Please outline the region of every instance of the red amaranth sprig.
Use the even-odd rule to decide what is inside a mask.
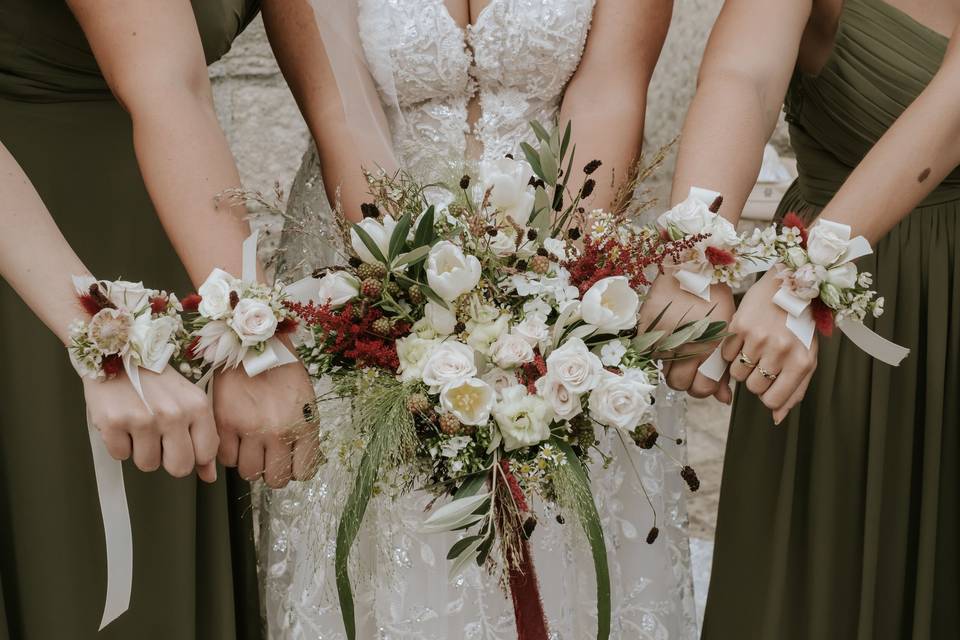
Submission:
[[[500,466],[508,487],[517,507],[518,510],[521,514],[529,512],[529,506],[525,496],[516,478],[513,474],[510,467],[510,461],[503,457],[500,461]]]

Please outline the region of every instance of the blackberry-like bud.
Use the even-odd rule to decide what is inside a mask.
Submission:
[[[722,205],[723,201],[723,195],[718,195],[709,208],[709,211],[713,213],[718,213]]]
[[[557,514],[555,519],[557,523],[562,525],[565,524],[565,520],[561,514]]]
[[[542,179],[538,178],[534,181],[533,187],[537,188],[541,188],[543,189],[547,188],[545,183]]]
[[[647,544],[651,544],[651,545],[655,542],[658,537],[659,533],[659,529],[654,526],[650,530],[646,539]]]
[[[381,279],[385,278],[388,273],[387,267],[381,263],[376,264],[372,265],[373,269],[374,277]]]
[[[675,441],[678,446],[683,444],[684,442],[685,441],[681,438],[677,438],[676,441]]]
[[[535,517],[531,516],[524,522],[523,527],[523,532],[524,538],[528,540],[531,538],[536,527],[537,522]]]
[[[411,303],[415,305],[425,304],[426,298],[420,287],[417,285],[413,285],[407,290],[407,295]]]
[[[447,435],[456,435],[459,433],[461,426],[459,419],[451,413],[446,413],[439,416],[439,425],[441,432]]]
[[[235,291],[231,291],[229,295],[229,300],[231,308],[236,308],[239,302],[239,294]]]
[[[466,331],[466,327],[465,323],[461,321],[456,323],[454,329],[454,333],[457,334],[464,333],[462,332]]]
[[[643,449],[652,449],[655,445],[658,439],[659,435],[655,427],[651,424],[644,424],[638,426],[635,430],[630,433],[637,446]]]
[[[460,180],[459,185],[461,189],[465,190],[469,187],[470,183],[470,175],[463,175]]]
[[[505,158],[512,160],[514,160],[514,155],[511,153],[507,153],[506,155],[505,153]]]
[[[491,225],[486,228],[486,233],[491,237],[496,237],[498,234],[498,230],[496,227]]]
[[[372,330],[376,333],[382,336],[389,336],[393,329],[393,325],[390,319],[385,317],[381,317],[374,321],[371,326]]]
[[[351,256],[348,260],[348,264],[352,267],[356,269],[360,267],[363,263],[361,259],[355,256]]]
[[[577,212],[581,214],[585,213],[585,208],[581,206],[577,208]]]
[[[596,159],[591,161],[584,167],[583,171],[586,175],[590,175],[594,173],[603,163],[599,160]]]
[[[532,229],[528,229],[526,236],[529,241],[534,241],[536,240],[538,236],[538,232],[536,230],[531,228]]]
[[[539,247],[536,252],[537,255],[543,257],[549,257],[549,253],[545,248],[541,247]]]
[[[357,274],[358,278],[362,281],[367,279],[376,277],[376,271],[373,264],[362,263],[357,269]]]
[[[700,482],[694,469],[689,466],[684,466],[681,472],[681,476],[687,484],[691,492],[697,491],[700,487]]]
[[[549,258],[541,255],[537,255],[530,259],[530,270],[541,275],[545,274],[549,271],[550,265]]]
[[[581,232],[579,228],[575,227],[572,227],[568,230],[567,235],[570,240],[575,241],[581,238]]]
[[[379,210],[375,204],[371,203],[361,203],[361,213],[364,218],[378,218],[380,214]]]
[[[417,415],[425,414],[430,408],[430,404],[428,398],[423,394],[418,393],[410,396],[407,400],[406,406],[408,411],[412,414]]]
[[[584,184],[581,190],[581,198],[587,198],[593,193],[596,183],[594,179],[588,179]]]
[[[385,289],[386,293],[395,299],[399,298],[402,294],[402,290],[400,286],[396,282],[390,281],[387,285]]]
[[[564,206],[564,202],[562,194],[558,194],[554,202],[554,211],[558,212],[562,211]]]
[[[527,261],[523,260],[517,260],[515,264],[516,269],[517,269],[521,271],[526,271],[528,267]]]
[[[362,281],[360,292],[363,296],[369,299],[374,300],[379,299],[382,294],[383,288],[381,282],[375,278],[370,277]]]

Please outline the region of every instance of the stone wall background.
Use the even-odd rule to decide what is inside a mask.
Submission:
[[[276,180],[287,193],[307,144],[307,129],[272,55],[261,20],[257,18],[235,42],[230,53],[210,69],[218,114],[238,163],[244,185],[249,189],[271,191]],[[687,108],[695,89],[697,72],[710,29],[724,0],[676,0],[671,29],[651,86],[646,127],[646,150],[655,150],[668,143],[679,134]],[[655,182],[658,195],[664,198],[668,195],[674,159],[672,155]],[[785,131],[782,126],[774,137],[779,149],[787,148]]]

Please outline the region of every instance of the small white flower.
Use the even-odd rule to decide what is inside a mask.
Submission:
[[[438,336],[447,336],[453,334],[457,321],[455,315],[451,310],[431,301],[426,304],[424,308],[424,318]]]
[[[882,297],[878,297],[874,303],[873,311],[872,312],[874,317],[878,318],[882,315],[884,311],[884,307],[885,299]]]
[[[538,313],[528,313],[523,321],[514,326],[512,332],[526,340],[533,347],[544,344],[550,338],[550,329],[546,322],[546,315]]]
[[[613,340],[603,345],[600,352],[601,362],[608,367],[615,367],[619,366],[621,361],[627,350],[627,346],[625,340]]]
[[[560,239],[556,238],[548,238],[543,241],[543,248],[558,261],[562,262],[568,260],[569,255],[568,252],[567,243]]]
[[[841,293],[839,289],[833,285],[828,283],[823,283],[820,288],[820,298],[822,302],[832,309],[836,310],[840,308],[841,304]]]
[[[586,392],[595,387],[603,370],[603,366],[600,360],[595,354],[591,353],[583,341],[578,338],[569,338],[561,347],[551,352],[546,361],[548,373],[563,384],[571,391],[578,394]]]
[[[461,295],[472,290],[479,282],[481,275],[481,266],[479,261],[474,255],[465,255],[461,249],[449,241],[441,241],[432,247],[426,261],[426,269],[428,284],[444,301],[452,301]]]
[[[583,297],[580,309],[581,316],[585,322],[596,327],[602,331],[616,333],[620,331],[632,328],[636,325],[640,304],[639,296],[630,285],[626,277],[622,276],[614,276],[601,279],[591,287]]]
[[[341,307],[359,295],[360,283],[356,277],[344,271],[333,271],[325,274],[318,283],[317,302],[322,305],[328,304],[335,309]]]
[[[472,439],[468,436],[455,436],[445,439],[441,445],[440,456],[447,458],[454,458],[471,443]]]
[[[496,235],[489,239],[489,247],[492,252],[499,257],[504,257],[512,255],[517,252],[517,240],[515,228],[508,226],[498,228]]]
[[[533,348],[529,342],[522,337],[514,334],[504,333],[490,347],[490,357],[497,366],[504,368],[514,368],[534,360],[535,356]]]
[[[388,257],[390,241],[397,223],[390,215],[384,215],[382,223],[374,218],[365,218],[357,225],[367,234],[384,257]],[[361,239],[355,230],[351,229],[351,244],[354,250],[362,261],[369,264],[378,264],[382,262],[374,256]]]
[[[553,413],[546,401],[537,396],[528,394],[526,388],[521,385],[516,385],[503,391],[500,400],[493,409],[493,415],[503,437],[505,451],[510,451],[537,444],[548,439],[550,435],[550,424],[553,418]]]
[[[439,344],[434,347],[422,366],[422,380],[429,387],[430,393],[438,393],[440,389],[449,383],[473,377],[477,372],[474,350],[470,346],[451,340]]]
[[[401,381],[410,381],[420,379],[422,375],[423,367],[438,341],[434,339],[424,339],[414,333],[396,340],[397,353],[400,364],[399,371]]]
[[[213,320],[223,319],[231,312],[230,296],[231,292],[239,292],[240,282],[229,273],[216,267],[197,291],[201,298],[198,310],[203,317]]]
[[[477,426],[487,424],[495,401],[495,391],[485,382],[476,378],[466,378],[448,383],[442,389],[440,395],[441,406],[444,411],[451,413],[463,424]]]
[[[863,272],[858,275],[857,283],[858,287],[863,288],[867,288],[871,286],[873,282],[872,275],[867,272]]]
[[[604,425],[630,431],[639,425],[652,405],[652,395],[656,387],[648,383],[646,375],[640,369],[628,369],[622,376],[604,371],[600,383],[590,394],[588,405],[591,417]]]
[[[569,420],[582,412],[582,406],[579,395],[570,391],[563,382],[555,376],[549,374],[538,379],[535,384],[537,394],[549,404],[559,419]]]
[[[480,170],[480,179],[484,191],[490,190],[490,205],[507,215],[517,224],[525,229],[533,209],[535,197],[535,191],[529,183],[533,175],[530,165],[525,161],[503,158],[498,160],[482,162]]]
[[[270,305],[258,299],[250,298],[242,298],[234,309],[232,318],[227,322],[240,339],[243,346],[254,346],[267,340],[274,336],[278,323],[277,317]]]

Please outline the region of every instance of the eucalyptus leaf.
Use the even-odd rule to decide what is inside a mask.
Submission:
[[[560,156],[561,142],[559,126],[554,128],[549,138],[549,143],[550,149],[555,158],[559,158]]]
[[[526,142],[521,142],[521,148],[535,175],[540,178],[546,181],[541,166],[538,152]]]
[[[542,169],[542,177],[545,182],[552,186],[556,185],[558,177],[558,164],[557,159],[552,150],[546,146],[542,146],[539,153],[540,165]]]
[[[485,485],[487,478],[486,472],[480,472],[472,475],[465,480],[457,490],[455,494],[456,498],[462,498],[474,495]]]
[[[451,547],[446,556],[448,560],[453,560],[460,556],[472,543],[478,540],[481,540],[485,537],[482,535],[474,535],[465,537],[458,541]]]
[[[424,245],[398,256],[393,260],[392,267],[394,269],[418,263],[426,259],[431,249],[430,245]]]
[[[666,332],[662,330],[658,330],[656,331],[652,331],[639,335],[633,339],[632,344],[633,348],[639,353],[643,354],[650,350],[657,342],[663,338]]]
[[[673,350],[698,338],[704,332],[711,322],[709,318],[705,318],[688,325],[674,332],[657,345],[658,349],[665,351]]]
[[[550,138],[550,134],[546,130],[539,122],[535,121],[530,121],[529,124],[533,130],[538,140],[542,142],[548,142]]]
[[[478,549],[483,542],[483,538],[479,537],[466,547],[451,565],[449,572],[449,578],[452,580],[459,576],[466,568],[476,558]]]
[[[568,149],[571,138],[572,130],[572,121],[568,120],[564,133],[560,148],[559,157],[561,161],[566,157],[566,153]]]
[[[456,499],[434,511],[423,524],[423,530],[430,532],[448,531],[461,525],[463,521],[475,516],[474,511],[492,496],[490,492]]]

